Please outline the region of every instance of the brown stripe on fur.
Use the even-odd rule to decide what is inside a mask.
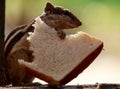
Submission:
[[[29,32],[33,32],[34,28],[32,25],[35,21],[33,20],[30,24],[26,25],[25,25],[18,27],[18,30],[17,28],[10,33],[7,38],[5,42],[5,44],[6,48],[4,49],[5,57],[6,59],[8,55],[16,43],[19,42],[19,41],[23,36]],[[13,37],[7,45],[6,47],[6,44],[12,36],[13,35],[19,30],[22,30],[20,32]]]

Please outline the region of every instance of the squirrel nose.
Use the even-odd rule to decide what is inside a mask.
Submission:
[[[81,26],[82,24],[82,23],[79,19],[76,24],[78,25],[76,26]]]

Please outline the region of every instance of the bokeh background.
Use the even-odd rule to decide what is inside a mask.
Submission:
[[[72,30],[66,33],[75,33],[80,30],[88,33],[96,37],[101,39],[104,43],[104,48],[100,55],[96,58],[94,62],[79,75],[79,76],[69,83],[67,84],[94,84],[98,82],[99,83],[120,83],[120,0],[6,0],[6,36],[14,28],[19,25],[21,25],[27,23],[43,12],[46,2],[50,2],[54,4],[55,5],[62,6],[70,10],[82,21],[83,25],[80,27],[74,30],[75,31]],[[35,79],[35,81],[39,81],[38,79]],[[39,82],[43,83],[45,82],[41,82],[41,81]]]

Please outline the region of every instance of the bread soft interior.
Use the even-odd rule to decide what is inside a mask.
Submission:
[[[81,31],[75,34],[71,35],[67,35],[65,39],[63,40],[62,40],[59,38],[55,29],[50,27],[47,25],[38,17],[37,19],[36,17],[36,21],[33,26],[35,27],[35,29],[33,33],[30,33],[30,35],[27,39],[30,43],[30,50],[34,50],[33,54],[34,56],[34,61],[31,63],[24,62],[25,65],[29,68],[43,74],[53,78],[53,79],[58,80],[58,81],[62,79],[68,74],[77,66],[91,53],[102,44],[102,41],[86,33]]]

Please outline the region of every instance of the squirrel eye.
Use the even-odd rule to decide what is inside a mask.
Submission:
[[[64,10],[63,14],[64,12],[64,14],[69,16],[70,15],[69,11],[65,10]]]

